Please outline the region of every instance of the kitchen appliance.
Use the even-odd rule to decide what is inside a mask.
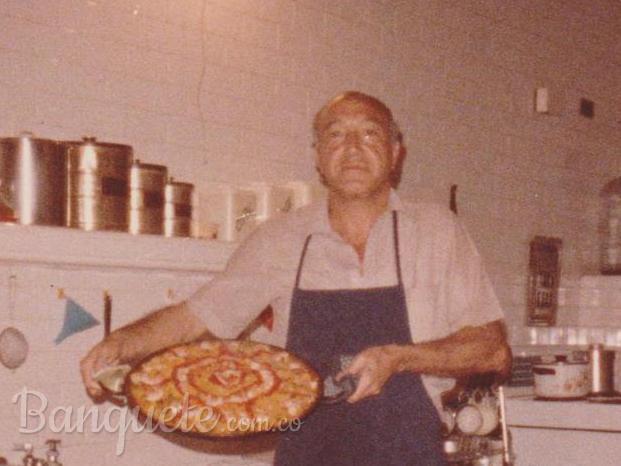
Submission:
[[[589,347],[590,370],[591,380],[591,386],[590,395],[604,396],[611,395],[609,396],[618,395],[614,388],[614,370],[615,352],[611,350],[606,350],[602,344],[594,344]]]
[[[65,142],[68,160],[67,207],[67,225],[85,230],[108,230],[127,231],[129,220],[128,210],[129,204],[129,189],[130,171],[133,158],[133,148],[127,145],[97,142],[94,137],[84,137],[81,142]]]
[[[57,141],[34,138],[32,133],[24,132],[19,137],[7,138],[0,138],[0,200],[3,221],[14,221],[23,225],[50,225],[61,226],[65,225],[66,181],[66,160],[63,148]]]
[[[569,361],[567,357],[563,355],[556,355],[553,362],[545,362],[534,366],[532,370],[534,375],[534,392],[536,398],[550,400],[571,400],[584,398],[589,392],[591,387],[589,365],[588,361],[577,360]]]
[[[162,165],[148,164],[135,160],[130,169],[129,221],[129,232],[133,234],[162,234],[164,230],[164,194],[167,181],[167,167]]]
[[[193,184],[175,181],[171,178],[165,185],[164,198],[164,234],[168,237],[187,237],[192,235],[193,205],[192,201],[194,188]]]
[[[603,274],[616,275],[621,274],[621,178],[617,178],[612,180],[604,186],[600,193],[602,209],[599,228],[600,238],[600,269]]]

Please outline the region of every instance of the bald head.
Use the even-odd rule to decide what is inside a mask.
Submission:
[[[348,91],[333,98],[319,110],[315,116],[313,123],[314,146],[317,143],[322,130],[329,124],[332,111],[341,104],[346,102],[355,103],[368,107],[381,116],[383,120],[387,122],[390,131],[391,141],[396,142],[400,141],[401,133],[399,127],[393,117],[391,110],[380,100],[372,96],[356,91]]]

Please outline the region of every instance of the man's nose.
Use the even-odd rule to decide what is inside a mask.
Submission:
[[[348,131],[345,136],[345,144],[347,149],[359,149],[361,144],[361,136],[355,131]]]

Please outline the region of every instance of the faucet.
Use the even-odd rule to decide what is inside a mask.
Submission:
[[[37,459],[33,456],[33,445],[30,443],[25,443],[21,445],[16,445],[14,448],[15,451],[23,451],[24,455],[22,459],[22,466],[38,466],[36,463]]]
[[[49,439],[45,442],[48,447],[46,454],[46,459],[40,458],[36,458],[33,454],[33,445],[29,443],[25,443],[22,445],[18,445],[13,449],[17,451],[22,451],[25,453],[22,459],[22,466],[63,466],[58,460],[60,454],[58,450],[58,446],[62,441],[54,439]],[[0,460],[0,466],[7,463],[2,463]]]
[[[60,445],[61,441],[56,439],[49,439],[44,442],[48,445],[48,449],[46,452],[46,459],[45,466],[63,466],[58,460],[60,454],[58,450],[58,445]]]

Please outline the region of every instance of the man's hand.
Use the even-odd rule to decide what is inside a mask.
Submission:
[[[400,346],[394,345],[375,346],[364,350],[355,356],[350,366],[338,374],[336,378],[337,381],[348,375],[357,377],[359,380],[356,388],[354,392],[346,401],[354,403],[368,397],[376,395],[380,393],[384,385],[393,374],[399,371],[399,363],[401,355]]]
[[[359,381],[355,391],[347,400],[352,403],[379,393],[389,378],[395,373],[403,371],[446,377],[459,378],[478,374],[495,373],[502,378],[510,372],[511,364],[511,350],[508,344],[503,321],[497,320],[483,325],[465,327],[441,339],[413,344],[401,345],[393,344],[368,348],[356,355],[351,365],[337,376],[337,380],[347,375],[359,376]]]
[[[111,335],[110,337],[96,345],[80,362],[81,375],[87,391],[90,396],[97,399],[103,395],[103,388],[94,378],[95,374],[105,368],[123,363],[122,344],[120,340]]]
[[[200,318],[192,313],[183,302],[158,310],[134,322],[114,331],[109,337],[95,346],[81,362],[81,373],[87,391],[91,397],[100,397],[103,393],[103,389],[93,378],[95,374],[105,368],[122,363],[131,363],[163,348],[174,345],[191,341],[202,335],[211,335]]]

